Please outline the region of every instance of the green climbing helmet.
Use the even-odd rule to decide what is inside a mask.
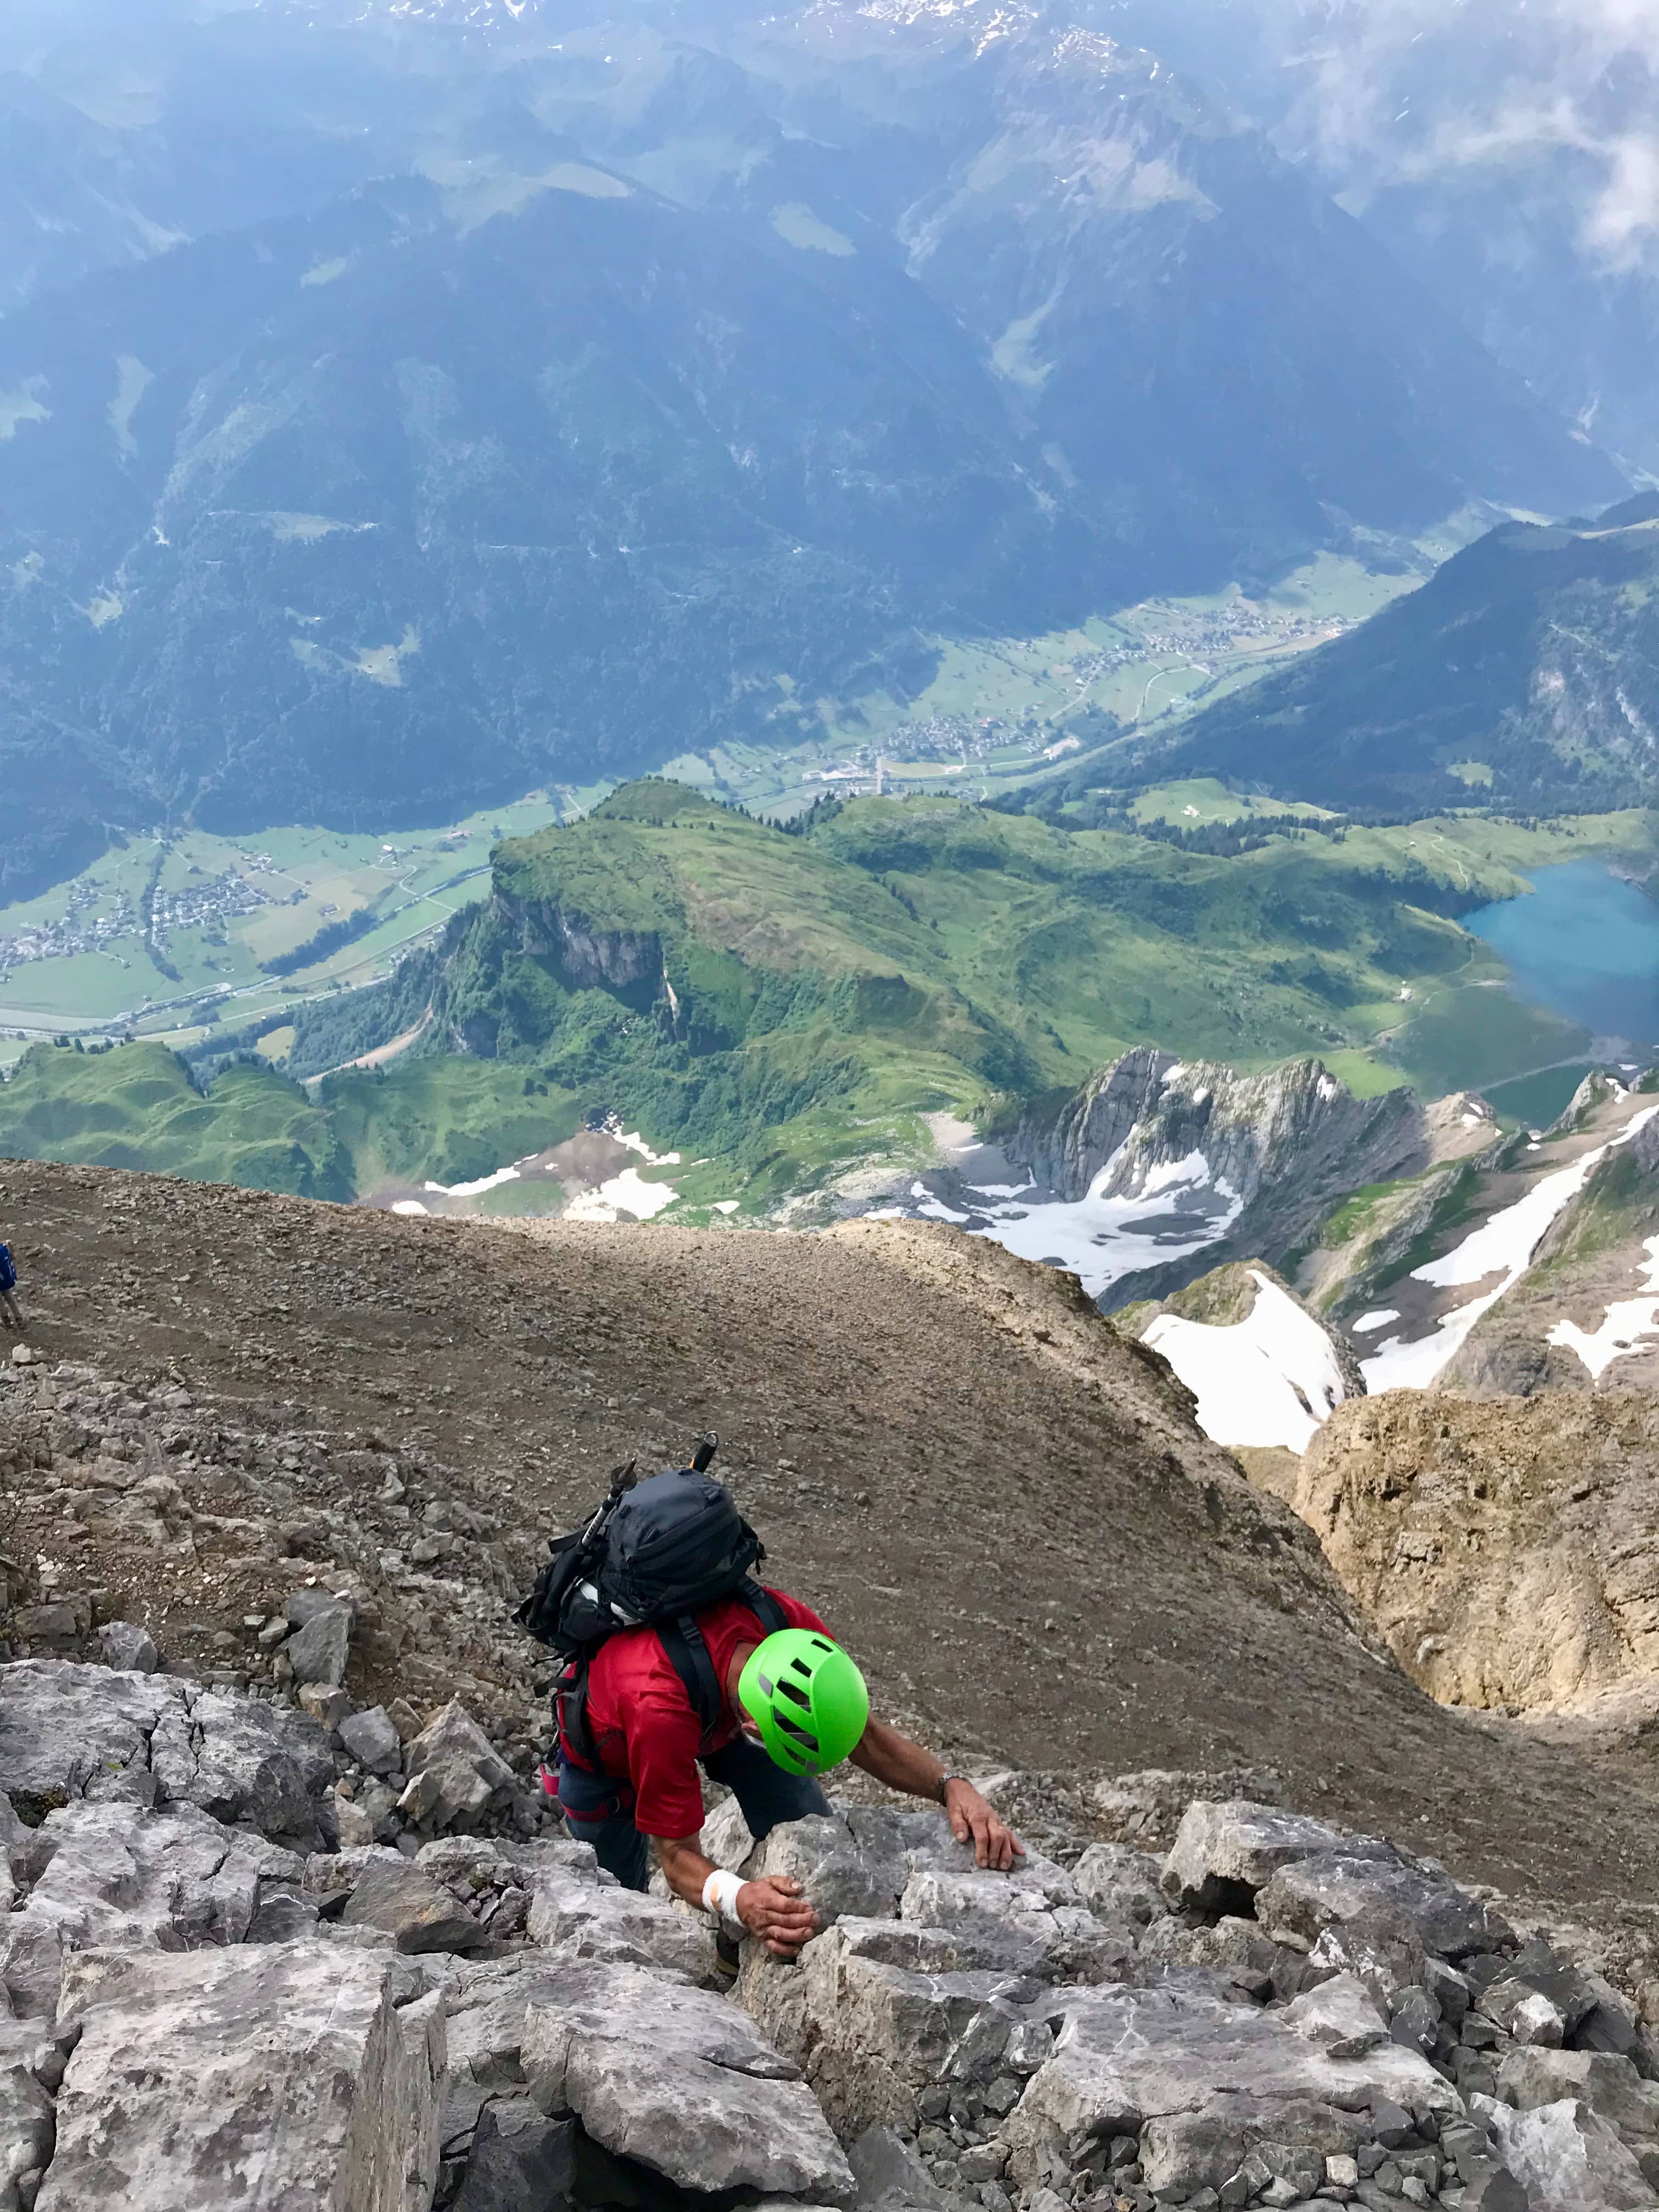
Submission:
[[[769,1635],[752,1651],[739,1677],[738,1697],[774,1762],[797,1774],[820,1774],[844,1760],[861,1740],[869,1717],[869,1698],[861,1673],[843,1649],[820,1632],[793,1627]]]

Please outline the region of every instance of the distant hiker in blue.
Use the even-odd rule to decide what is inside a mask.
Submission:
[[[16,1296],[18,1273],[13,1255],[9,1245],[0,1242],[0,1316],[21,1333],[25,1329],[24,1317]]]

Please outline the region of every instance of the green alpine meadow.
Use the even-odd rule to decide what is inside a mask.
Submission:
[[[1526,887],[1525,870],[1568,858],[1652,850],[1652,819],[1637,811],[1528,828],[1472,813],[1370,829],[1326,816],[1235,839],[1244,849],[1206,854],[1166,842],[1161,805],[1181,814],[1188,786],[1152,801],[1146,833],[1073,829],[946,798],[833,799],[784,829],[651,778],[621,788],[582,820],[497,847],[489,894],[380,984],[299,1006],[285,1064],[264,1065],[221,1034],[185,1061],[159,1043],[31,1049],[0,1093],[0,1150],[346,1200],[407,1184],[466,1185],[614,1117],[658,1151],[678,1150],[673,1218],[700,1218],[717,1199],[759,1214],[869,1165],[933,1157],[927,1116],[945,1113],[989,1133],[1139,1045],[1249,1070],[1314,1054],[1361,1095],[1410,1081],[1429,1096],[1568,1055],[1574,1026],[1504,993],[1502,964],[1458,917]],[[526,1201],[512,1188],[480,1198],[501,1210]]]

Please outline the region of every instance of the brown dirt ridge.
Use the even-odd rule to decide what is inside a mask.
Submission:
[[[1195,1429],[1189,1397],[1157,1357],[1122,1340],[1069,1279],[932,1224],[852,1223],[824,1237],[781,1237],[559,1224],[502,1227],[389,1215],[100,1170],[0,1163],[0,1218],[19,1255],[41,1367],[10,1369],[0,1397],[0,1474],[33,1499],[12,1542],[153,1627],[165,1654],[216,1650],[231,1678],[258,1674],[252,1629],[300,1579],[350,1583],[366,1624],[360,1688],[437,1696],[450,1686],[526,1727],[543,1656],[506,1620],[545,1534],[569,1525],[621,1459],[672,1464],[705,1427],[722,1433],[722,1470],[770,1547],[769,1574],[815,1601],[867,1667],[877,1699],[960,1759],[1052,1771],[1270,1769],[1286,1802],[1435,1849],[1460,1873],[1582,1907],[1650,1893],[1659,1875],[1659,1804],[1645,1771],[1431,1702],[1364,1627],[1308,1528]],[[143,1464],[151,1511],[112,1516],[95,1497]],[[91,1407],[118,1400],[124,1440],[102,1443]]]

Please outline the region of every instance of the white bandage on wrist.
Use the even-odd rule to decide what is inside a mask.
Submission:
[[[744,1885],[737,1875],[728,1870],[716,1869],[708,1878],[703,1887],[702,1899],[704,1909],[711,1914],[734,1921],[738,1919],[737,1905],[738,1895]]]

